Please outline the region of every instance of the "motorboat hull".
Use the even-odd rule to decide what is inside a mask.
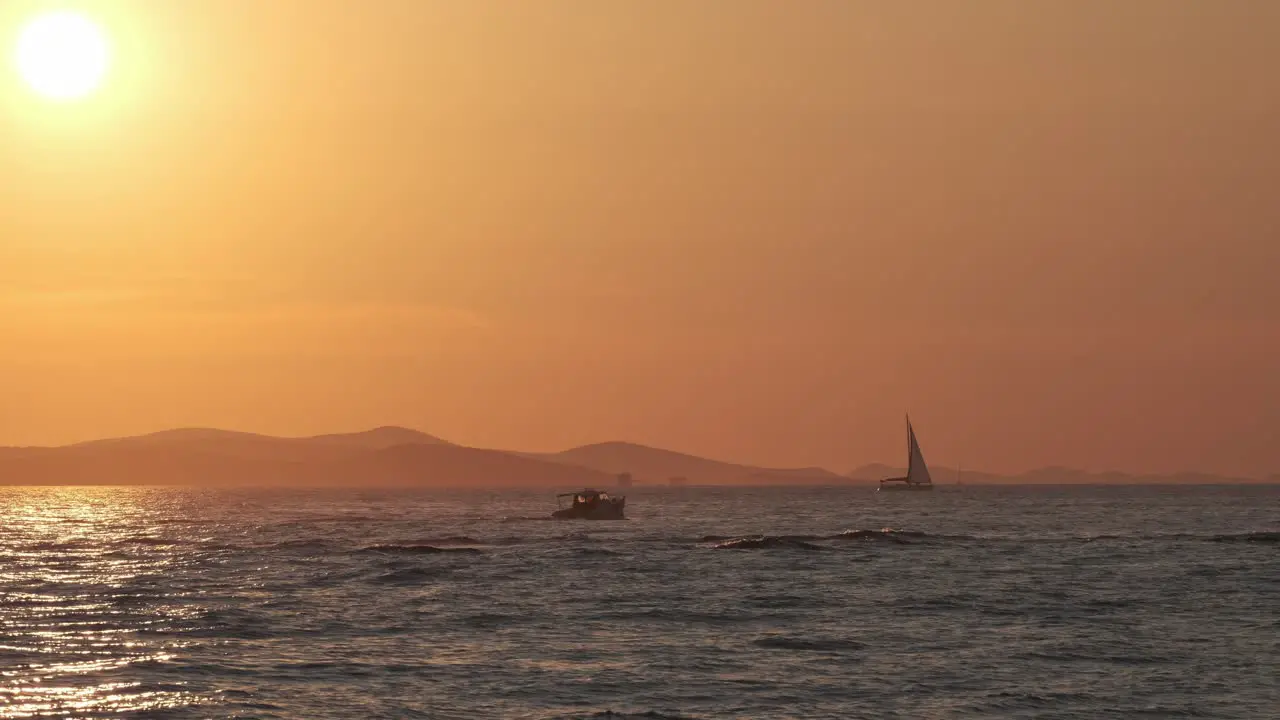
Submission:
[[[624,514],[625,498],[616,498],[609,501],[602,502],[594,507],[575,506],[558,510],[551,514],[552,519],[565,520],[624,520]]]

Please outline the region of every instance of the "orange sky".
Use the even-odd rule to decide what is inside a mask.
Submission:
[[[118,46],[112,84],[88,102],[57,107],[36,101],[6,68],[0,83],[0,444],[56,443],[195,424],[293,435],[403,423],[467,444],[537,450],[621,438],[749,463],[833,466],[903,460],[902,411],[911,410],[930,461],[1003,471],[1053,464],[1136,471],[1193,469],[1252,474],[1280,473],[1280,198],[1280,3],[1242,0],[955,0],[452,1],[440,0],[96,0],[87,3]],[[0,7],[0,38],[7,58],[18,21],[41,1],[16,0]]]

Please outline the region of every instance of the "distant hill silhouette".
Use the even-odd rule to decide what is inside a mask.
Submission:
[[[1137,475],[1113,471],[1105,472],[1094,472],[1057,466],[1053,466],[1011,475],[1003,475],[963,469],[960,480],[966,485],[1063,485],[1082,484],[1099,485],[1103,484],[1126,485],[1160,484],[1177,485],[1216,484],[1249,484],[1263,482],[1276,482],[1280,477],[1264,480],[1190,472],[1167,474],[1149,474]],[[869,464],[849,472],[848,478],[858,482],[877,482],[880,478],[904,476],[907,468],[897,468],[880,464]],[[956,469],[930,465],[930,473],[935,484],[955,484],[957,477]]]
[[[177,429],[139,436],[101,440],[54,448],[0,448],[0,484],[48,485],[89,484],[231,486],[299,486],[554,487],[579,488],[590,485],[608,486],[615,479],[606,473],[570,465],[537,460],[502,451],[462,447],[427,434],[405,428],[383,427],[364,432],[291,438],[200,428]]]
[[[400,486],[437,485],[452,487],[515,487],[577,489],[588,487],[611,489],[616,478],[612,475],[588,468],[538,460],[503,451],[438,444],[416,444],[395,446],[326,465],[320,468],[306,468],[307,476],[325,485],[347,485],[360,484],[368,478],[377,478],[378,483]]]
[[[825,482],[847,482],[846,478],[822,468],[778,469],[756,467],[708,459],[692,455],[625,442],[617,441],[581,446],[557,453],[532,456],[538,458],[590,468],[614,475],[625,472],[631,473],[636,481],[644,483],[664,483],[673,478],[684,478],[692,484],[793,484],[799,482],[814,484]]]
[[[99,440],[58,447],[0,447],[0,485],[62,485],[71,484],[229,486],[311,486],[576,489],[589,486],[615,490],[618,473],[629,472],[638,484],[666,484],[674,477],[687,484],[798,485],[867,484],[889,476],[901,476],[906,470],[878,464],[864,466],[842,476],[821,468],[774,469],[739,464],[625,442],[607,442],[578,447],[556,453],[525,453],[461,446],[416,430],[399,427],[381,427],[361,432],[291,438],[204,428],[184,428],[136,436]],[[1011,476],[964,470],[964,484],[1202,484],[1259,482],[1197,473],[1155,476],[1089,472],[1055,466]],[[936,484],[954,484],[956,470],[937,466],[931,468]]]
[[[364,450],[377,450],[405,444],[448,445],[447,441],[419,431],[400,427],[385,426],[362,432],[301,437],[280,437],[251,433],[202,428],[182,428],[135,436],[97,440],[75,444],[66,448],[92,452],[117,452],[123,449],[161,448],[248,458],[305,461],[345,458]]]
[[[374,449],[385,449],[401,445],[454,445],[447,441],[420,431],[396,426],[382,426],[367,431],[351,433],[318,435],[300,439],[307,442],[331,444]]]

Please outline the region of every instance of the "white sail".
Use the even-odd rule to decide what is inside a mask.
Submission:
[[[909,463],[908,467],[907,480],[908,484],[931,484],[931,478],[929,472],[913,430],[908,419]]]

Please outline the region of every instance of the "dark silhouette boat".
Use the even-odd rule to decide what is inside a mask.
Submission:
[[[908,458],[908,469],[906,477],[887,478],[880,481],[878,491],[927,491],[935,489],[908,416],[907,420]]]
[[[553,519],[618,520],[624,519],[623,512],[626,500],[625,496],[611,497],[606,492],[590,489],[585,489],[575,493],[564,493],[557,495],[557,503],[560,508],[552,513]]]

